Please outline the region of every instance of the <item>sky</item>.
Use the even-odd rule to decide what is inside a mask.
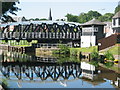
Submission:
[[[118,1],[120,0],[98,0],[100,1],[94,0],[19,0],[20,2],[21,3],[16,5],[20,8],[21,8],[21,11],[17,12],[16,11],[17,16],[21,16],[20,17],[24,16],[28,19],[33,18],[48,18],[49,14],[49,9],[51,8],[53,20],[55,20],[59,18],[60,20],[60,18],[64,18],[67,13],[73,14],[74,15],[78,15],[83,12],[87,13],[88,11],[92,10],[100,12],[101,14],[110,13],[114,13],[115,8],[118,4]]]

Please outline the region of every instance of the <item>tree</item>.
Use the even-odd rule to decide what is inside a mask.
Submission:
[[[81,13],[78,17],[79,21],[78,19],[79,23],[84,23],[88,21],[93,19],[94,18],[98,19],[101,15],[102,16],[99,12],[95,11],[91,11],[93,10],[89,11],[88,13]]]
[[[120,5],[118,5],[115,9],[114,13],[115,11],[115,15],[119,10],[120,12]]]
[[[107,21],[112,21],[112,17],[115,15],[112,13],[108,13],[104,14],[104,15],[99,17],[98,19],[102,22]]]
[[[88,17],[89,19],[96,18],[96,19],[101,16],[102,16],[99,12],[95,11],[91,11],[93,10],[90,11],[86,14],[90,17]]]
[[[34,21],[39,21],[40,19],[39,18],[35,18]]]
[[[118,6],[116,7],[114,13],[115,11],[115,15],[119,10],[120,12],[120,0],[118,3]]]
[[[78,22],[78,16],[70,14],[68,14],[64,17],[67,17],[67,20],[71,22]]]
[[[44,20],[48,20],[46,18],[43,18],[39,19],[40,21]]]
[[[1,2],[2,4],[2,16],[0,18],[2,21],[7,22],[9,18],[10,17],[12,16],[8,15],[8,13],[10,13],[14,15],[18,15],[15,13],[17,12],[22,9],[18,9],[20,8],[16,7],[16,3],[20,3],[19,2],[18,0],[14,0],[14,2]],[[12,18],[11,18],[12,20],[13,22],[14,20]]]
[[[81,13],[78,17],[79,24],[80,23],[84,23],[88,21],[88,17],[86,13]]]

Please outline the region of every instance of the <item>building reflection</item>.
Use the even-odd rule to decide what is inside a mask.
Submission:
[[[77,79],[81,79],[82,81],[83,82],[85,81],[93,85],[94,86],[98,85],[102,83],[106,82],[106,80],[110,80],[111,84],[116,87],[120,87],[120,75],[115,73],[116,72],[100,67],[96,68],[95,66],[85,62],[78,63],[76,62],[67,62],[57,63],[58,57],[46,56],[41,56],[37,57],[33,55],[33,56],[31,55],[16,53],[1,52],[0,55],[0,61],[2,62],[2,66],[0,66],[0,68],[2,75],[8,79],[12,80],[16,80],[19,87],[21,87],[21,82],[33,81],[34,82],[52,82],[56,81],[60,83],[61,86],[67,87],[67,82],[73,80]],[[84,83],[81,84],[85,85],[84,84]]]
[[[81,77],[83,81],[86,81],[94,86],[98,85],[102,83],[106,82],[106,80],[110,80],[111,84],[115,86],[116,87],[120,87],[120,75],[116,73],[115,72],[108,69],[102,68],[103,67],[96,68],[95,66],[85,62],[81,62],[82,76],[83,77]]]

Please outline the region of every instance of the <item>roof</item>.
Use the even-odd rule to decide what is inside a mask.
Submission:
[[[77,26],[81,24],[73,22],[57,21],[23,21],[21,22],[12,22],[8,23],[0,24],[0,27],[4,27],[8,26],[12,25],[10,26],[15,25],[19,25],[19,24],[23,25],[36,24],[43,24],[41,23],[51,24],[58,23],[56,24],[61,25],[68,24],[70,26],[75,26],[73,25]]]
[[[81,26],[92,25],[104,25],[106,24],[95,19],[93,19],[89,21],[81,25]]]
[[[120,18],[120,11],[116,13],[113,17],[114,18]]]
[[[105,26],[112,26],[112,22],[103,22],[107,25]]]

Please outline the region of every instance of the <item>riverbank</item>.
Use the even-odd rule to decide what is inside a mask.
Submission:
[[[101,63],[99,63],[99,67],[100,66],[107,69],[111,70],[119,74],[120,74],[120,67],[119,69],[118,65],[115,65],[109,68],[108,68],[104,65]]]

